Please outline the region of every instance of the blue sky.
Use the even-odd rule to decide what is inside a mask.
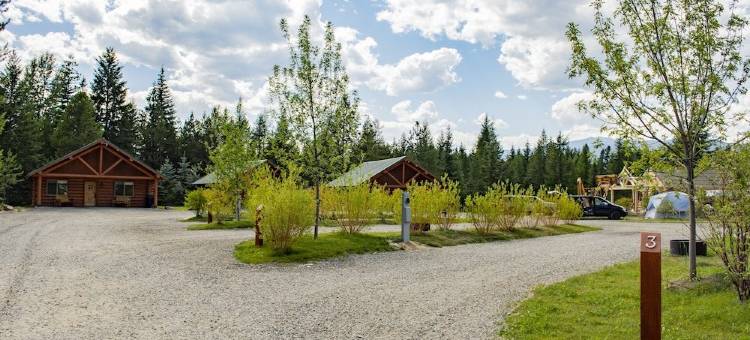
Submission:
[[[521,145],[544,129],[551,133],[561,131],[572,140],[600,135],[598,122],[578,112],[575,104],[590,95],[577,80],[568,80],[565,74],[569,50],[563,35],[566,22],[574,21],[590,26],[591,11],[586,0],[558,1],[484,0],[461,1],[435,0],[320,1],[316,0],[188,1],[14,0],[10,11],[11,25],[0,36],[26,60],[47,50],[61,56],[71,55],[79,62],[82,73],[90,79],[94,60],[106,46],[113,46],[121,57],[132,100],[140,105],[160,66],[166,67],[181,118],[192,112],[200,115],[214,105],[232,106],[238,97],[243,97],[251,120],[267,105],[264,84],[272,66],[286,61],[285,44],[279,33],[278,20],[288,18],[295,25],[305,13],[313,17],[318,37],[324,21],[332,21],[337,28],[337,38],[343,45],[348,70],[363,102],[361,112],[380,120],[387,139],[395,138],[408,129],[416,119],[429,121],[435,134],[449,125],[458,142],[471,146],[479,127],[477,122],[483,114],[493,119],[504,146]]]

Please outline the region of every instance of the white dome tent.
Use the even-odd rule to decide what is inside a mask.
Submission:
[[[687,218],[689,213],[689,201],[687,193],[670,191],[655,195],[650,197],[644,217],[649,219],[660,218]],[[674,212],[670,213],[659,212],[659,207],[665,200],[670,202],[673,208]]]

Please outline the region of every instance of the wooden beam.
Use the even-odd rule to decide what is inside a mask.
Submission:
[[[158,180],[156,179],[154,179],[154,208],[158,208]]]
[[[120,179],[143,180],[152,180],[156,178],[152,176],[151,177],[141,176],[126,176],[104,175],[96,175],[74,174],[70,174],[55,173],[51,174],[45,174],[49,177],[72,178],[81,178],[104,179]]]
[[[149,176],[151,175],[150,171],[149,171],[138,164],[132,158],[128,157],[125,155],[120,154],[116,149],[112,148],[107,151],[111,153],[122,160],[126,161],[126,163],[134,167],[141,172],[146,175]]]
[[[36,177],[37,185],[37,196],[36,198],[37,206],[41,206],[42,204],[42,186],[43,178],[41,174]]]
[[[93,174],[99,174],[93,167],[80,156],[76,157],[76,158],[84,164],[88,169],[92,171]]]
[[[399,180],[389,172],[385,172],[386,176],[387,175],[397,182],[399,185],[404,186],[404,182],[403,182]]]
[[[104,148],[102,144],[99,144],[99,165],[98,163],[99,174],[101,175],[105,174],[102,172],[103,168],[103,150]]]
[[[101,175],[105,175],[117,166],[123,159],[118,159],[116,162],[109,167],[103,172],[102,171]]]

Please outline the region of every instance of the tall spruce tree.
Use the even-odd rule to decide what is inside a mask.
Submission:
[[[152,167],[159,167],[167,160],[177,160],[177,142],[175,110],[171,92],[168,86],[164,68],[162,68],[159,73],[156,81],[150,90],[146,99],[145,116],[146,120],[143,129],[143,144],[140,152],[142,160]]]
[[[471,156],[472,163],[471,176],[471,181],[473,192],[483,192],[491,185],[501,180],[502,168],[501,170],[503,152],[495,131],[494,122],[485,116],[481,124],[480,132],[475,147]]]
[[[126,84],[123,78],[122,71],[122,66],[120,65],[115,52],[113,48],[107,47],[104,53],[96,59],[97,67],[94,72],[94,76],[91,86],[91,97],[95,107],[96,113],[96,121],[103,127],[103,137],[118,145],[115,141],[115,137],[118,135],[117,126],[117,122],[122,115],[126,105]]]
[[[251,143],[256,155],[260,158],[266,159],[268,152],[269,137],[268,124],[267,119],[265,114],[260,114],[256,119],[254,126],[251,133]]]
[[[390,148],[383,138],[381,128],[377,120],[366,118],[363,123],[359,135],[358,142],[355,148],[360,162],[365,161],[371,161],[384,159],[391,156]]]

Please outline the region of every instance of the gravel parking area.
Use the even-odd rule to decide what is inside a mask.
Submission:
[[[334,338],[419,339],[430,338],[493,338],[500,325],[496,323],[537,285],[554,282],[615,263],[637,258],[639,229],[665,233],[664,241],[687,232],[682,224],[662,223],[651,224],[602,220],[582,222],[603,227],[604,231],[495,243],[479,244],[406,252],[393,252],[352,256],[342,259],[309,264],[283,266],[271,265],[252,266],[236,263],[232,254],[235,243],[252,236],[249,230],[187,231],[179,219],[190,216],[188,212],[138,209],[108,209],[40,208],[18,213],[0,213],[0,312],[0,337],[6,339],[137,339]]]

